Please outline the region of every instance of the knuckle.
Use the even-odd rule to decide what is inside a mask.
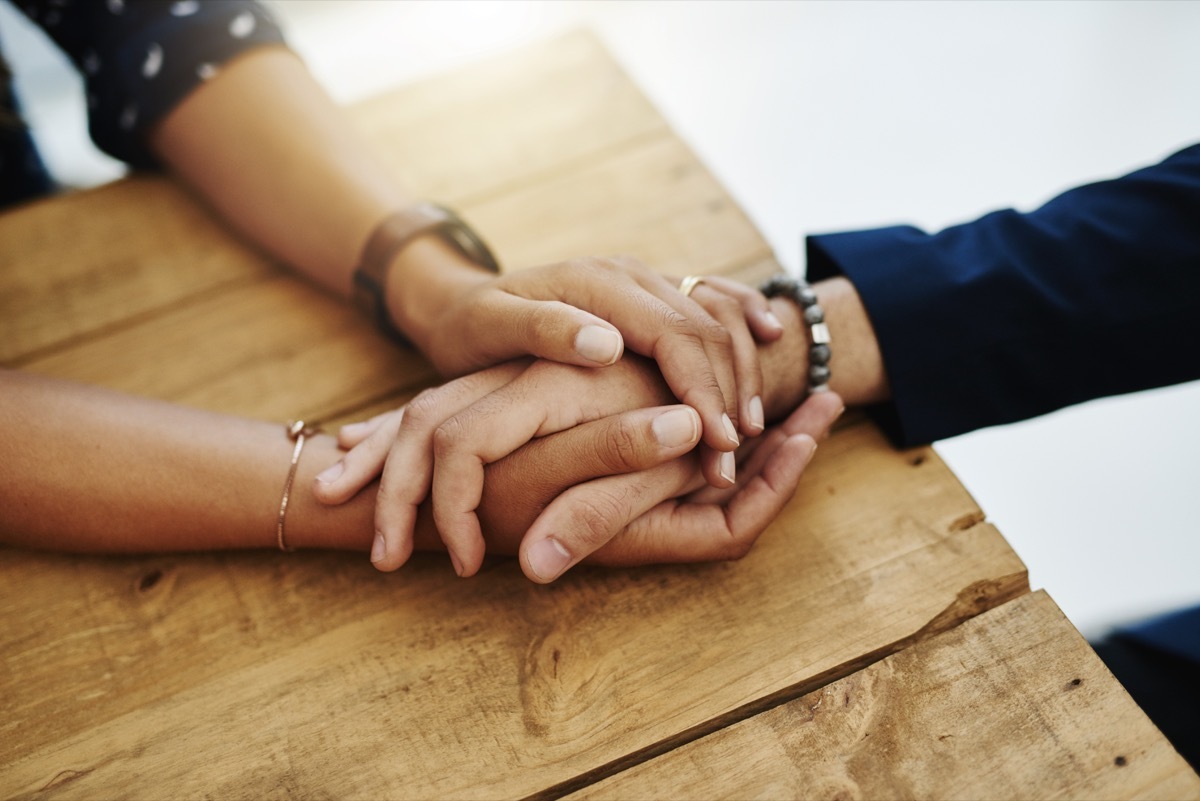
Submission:
[[[580,542],[589,552],[598,548],[608,541],[613,529],[613,521],[617,519],[618,503],[610,494],[596,494],[578,499],[577,506],[578,537]]]
[[[596,280],[601,280],[613,270],[605,259],[592,256],[572,258],[567,264],[576,278],[581,274],[588,278]]]
[[[566,304],[556,301],[546,301],[537,304],[524,313],[524,318],[520,323],[520,327],[527,341],[538,342],[546,344],[551,343],[560,335],[564,326],[563,313],[566,308]]]
[[[381,479],[377,494],[376,507],[376,515],[377,527],[383,529],[393,516],[389,513],[393,506],[401,503],[399,487],[397,486],[393,475],[386,470]]]
[[[433,432],[433,448],[436,459],[452,453],[459,449],[461,443],[466,437],[466,429],[459,417],[452,417],[439,425]]]
[[[681,349],[695,353],[703,353],[704,341],[695,324],[685,316],[668,307],[655,309],[656,328],[650,355],[653,359],[659,360],[663,358],[665,350]]]
[[[671,308],[665,306],[660,309],[660,326],[669,335],[699,339],[703,337],[704,320],[694,320]]]
[[[709,408],[706,401],[711,398],[719,399],[725,397],[720,384],[714,373],[710,371],[693,379],[693,383],[684,391],[683,396],[679,400],[683,403],[698,409]]]
[[[407,404],[402,422],[402,426],[420,428],[430,427],[437,418],[437,412],[441,399],[437,388],[423,390]]]
[[[763,528],[762,525],[756,529],[739,531],[732,521],[728,509],[725,513],[725,524],[727,536],[724,545],[722,557],[728,561],[738,561],[747,556],[753,548]]]
[[[689,384],[684,387],[680,387],[679,402],[687,404],[698,410],[706,409],[713,410],[713,404],[718,404],[728,412],[730,404],[725,397],[725,392],[721,390],[721,384],[712,369],[701,372],[689,376]]]
[[[701,327],[702,335],[706,341],[713,345],[723,349],[732,348],[733,338],[728,328],[727,328],[715,319],[711,319],[702,322]]]
[[[687,336],[707,345],[719,345],[732,342],[732,338],[726,327],[706,311],[702,314],[694,317],[689,317],[673,310],[669,313],[664,315],[663,324],[667,331],[678,336]]]
[[[642,440],[637,426],[624,419],[620,419],[617,424],[609,427],[605,434],[601,455],[602,462],[610,471],[617,472],[629,469],[635,469],[639,466]]]

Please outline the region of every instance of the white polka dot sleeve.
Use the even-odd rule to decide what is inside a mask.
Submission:
[[[216,75],[224,64],[241,53],[263,45],[284,45],[283,34],[267,8],[251,0],[25,0],[18,4],[28,16],[40,25],[72,59],[84,75],[91,137],[102,150],[136,166],[155,166],[155,160],[145,144],[145,133],[197,86]]]

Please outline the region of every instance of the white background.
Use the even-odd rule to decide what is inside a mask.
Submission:
[[[789,269],[799,270],[801,234],[907,222],[934,229],[1001,207],[1031,208],[1073,184],[1115,175],[1155,161],[1200,138],[1200,3],[608,2],[420,2],[273,0],[294,45],[335,98],[345,102],[579,25],[590,26],[757,222]],[[1200,599],[1200,530],[1191,507],[1200,473],[1200,382],[1092,403],[1032,421],[939,442],[938,449],[1029,566],[1034,586],[1046,587],[1085,635],[1097,636],[1109,625]],[[79,83],[61,59],[6,6],[0,5],[0,30],[42,145],[60,179],[87,186],[121,173],[86,142]]]

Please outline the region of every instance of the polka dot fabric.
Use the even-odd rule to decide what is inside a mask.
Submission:
[[[146,132],[198,85],[218,74],[222,66],[237,55],[259,46],[285,43],[279,27],[265,7],[251,0],[23,0],[17,4],[32,19],[40,25],[71,58],[85,77],[90,133],[98,147],[115,157],[142,168],[156,165],[145,143]]]

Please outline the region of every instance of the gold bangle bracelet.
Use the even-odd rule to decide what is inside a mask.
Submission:
[[[290,552],[296,550],[286,544],[284,528],[286,512],[288,507],[292,487],[298,467],[299,460],[305,443],[307,439],[317,433],[319,429],[310,427],[301,419],[288,424],[286,430],[288,438],[295,443],[286,479],[284,485],[277,519],[276,540],[279,551]]]

